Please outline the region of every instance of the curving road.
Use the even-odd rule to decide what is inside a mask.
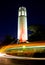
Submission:
[[[4,54],[0,54],[0,65],[41,65],[39,64],[44,65],[45,65],[45,58],[38,58],[26,57],[22,57],[9,55],[5,54],[6,52]],[[25,48],[26,45],[28,47],[29,46],[33,48],[35,47],[39,47],[43,48],[41,47],[45,48],[45,42],[40,43],[42,42],[32,42],[34,43],[26,44],[27,43],[23,44],[16,44],[5,46],[0,49],[0,53],[1,51],[2,53],[6,50],[11,48],[14,49],[12,48],[17,48],[21,46],[23,47],[21,48]]]
[[[3,58],[11,59],[15,59],[19,60],[17,59],[22,60],[45,60],[45,58],[39,58],[27,57],[23,57],[15,56],[9,55],[5,55],[0,58]]]
[[[44,62],[45,58],[37,58],[25,57],[21,57],[8,55],[3,55],[5,56],[1,56],[0,59],[0,65],[35,65],[33,64],[38,65],[39,63],[45,65],[45,60]]]

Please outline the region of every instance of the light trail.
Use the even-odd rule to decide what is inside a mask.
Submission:
[[[45,60],[45,58],[40,58],[28,57],[22,57],[16,56],[8,55],[4,55],[0,57],[5,58],[11,59],[15,59],[19,60],[17,59],[26,60]]]
[[[45,46],[21,46],[23,47],[18,47],[10,48],[8,49],[12,49],[10,50],[15,49],[26,48],[45,48]]]
[[[0,57],[6,56],[6,54],[4,53],[0,53]]]
[[[10,49],[14,49],[15,47],[15,49],[24,48],[45,48],[45,42],[30,42],[28,43],[16,44],[12,44],[5,46],[3,46],[0,50],[0,54],[2,52],[3,53],[4,51],[4,54],[6,50]]]

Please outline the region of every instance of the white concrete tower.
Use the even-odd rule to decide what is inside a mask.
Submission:
[[[25,7],[19,7],[18,14],[18,40],[21,42],[26,42],[28,39],[27,26],[27,12]]]

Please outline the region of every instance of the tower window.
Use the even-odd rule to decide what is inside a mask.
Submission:
[[[25,11],[25,15],[26,17],[26,13]]]
[[[24,11],[22,11],[22,15],[24,15]]]
[[[19,15],[20,17],[21,13],[19,10]]]

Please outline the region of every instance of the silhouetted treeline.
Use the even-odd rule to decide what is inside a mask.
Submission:
[[[32,35],[31,33],[30,36],[28,38],[29,41],[45,41],[45,25],[31,25],[29,29],[31,31],[33,31]]]
[[[28,37],[28,41],[45,41],[45,25],[30,25],[28,29],[30,31],[32,31],[32,33],[27,35],[30,35]],[[7,45],[11,43],[17,43],[17,39],[13,37],[10,35],[6,35],[4,40],[3,40],[1,44],[0,42],[0,46],[3,45],[1,46],[6,45]]]
[[[6,35],[4,41],[3,39],[0,45],[1,46],[7,45],[10,44],[18,42],[17,41],[17,39],[16,39],[10,35]]]

